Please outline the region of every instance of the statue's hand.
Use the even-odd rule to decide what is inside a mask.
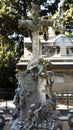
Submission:
[[[23,20],[18,20],[18,27],[26,27],[26,22]]]

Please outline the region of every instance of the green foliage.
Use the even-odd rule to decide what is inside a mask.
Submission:
[[[64,23],[67,27],[68,26],[70,25],[70,21],[73,20],[73,4],[69,4],[69,9],[66,10],[64,14]]]
[[[11,1],[13,0],[2,0],[4,1],[0,2],[0,16],[1,26],[0,31],[1,35],[4,35],[4,37],[9,37],[7,36],[11,34],[15,31],[16,33],[18,25],[17,21],[19,16],[17,6],[17,0],[13,1],[15,0]]]
[[[17,52],[17,47],[18,49],[17,45],[12,45],[8,43],[4,44],[1,42],[0,43],[0,88],[3,88],[1,89],[6,88],[11,88],[15,89],[16,87],[16,80],[15,75],[16,71],[14,70],[16,70],[16,66],[17,58],[18,58],[16,54]]]
[[[56,18],[56,29],[60,27],[60,23],[63,22],[64,27],[67,29],[71,29],[72,25],[71,27],[71,22],[73,19],[73,4],[67,2],[66,1],[62,7],[63,8],[63,12],[62,16],[63,14],[62,19],[59,13],[59,11],[56,11],[56,12],[53,16],[52,18]],[[69,31],[68,33],[70,33]]]
[[[3,88],[11,88],[15,89],[17,85],[17,81],[15,76],[16,72],[16,64],[18,61],[20,56],[19,51],[20,53],[19,47],[17,43],[18,43],[18,37],[14,37],[11,36],[14,34],[14,31],[17,35],[18,36],[19,32],[18,31],[18,19],[21,18],[21,14],[19,13],[18,0],[4,0],[0,1],[0,25],[1,23],[0,30],[0,89],[2,92]]]

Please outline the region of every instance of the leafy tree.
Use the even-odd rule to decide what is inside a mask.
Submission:
[[[16,80],[15,75],[16,71],[15,73],[16,67],[16,63],[18,59],[17,48],[18,50],[17,44],[13,45],[8,43],[4,44],[1,42],[0,43],[0,91],[5,93],[3,98],[10,97],[11,100],[12,96],[9,94],[8,93],[6,94],[6,92],[11,92],[12,91],[13,92],[17,85],[16,84],[17,81]],[[8,97],[7,95],[8,94]]]
[[[17,22],[18,16],[19,18],[17,11],[18,13],[17,8],[17,0],[16,1],[12,0],[14,1],[8,0],[4,0],[0,2],[0,14],[1,28],[0,32],[2,36],[6,37],[7,39],[9,35],[12,34],[17,31],[17,26],[18,28]]]
[[[65,24],[66,28],[70,28],[70,30],[72,26],[73,27],[72,25],[71,27],[71,22],[73,19],[73,4],[66,4],[66,7],[67,9],[64,14],[64,26]]]
[[[53,16],[53,18],[56,18],[56,28],[57,30],[60,26],[61,22],[62,22],[66,30],[68,30],[68,34],[70,34],[71,33],[71,29],[73,28],[73,16],[72,18],[73,14],[73,7],[72,0],[68,1],[70,0],[67,0],[60,6],[60,10],[56,11],[56,12]],[[62,8],[62,14],[60,14],[61,12],[60,11]],[[70,33],[69,33],[69,32],[70,32]]]
[[[23,16],[23,13],[19,6],[19,4],[18,0],[2,0],[4,1],[0,1],[0,24],[1,22],[0,31],[0,85],[1,83],[0,87],[0,91],[6,92],[10,91],[11,93],[11,91],[10,87],[11,88],[14,90],[15,89],[17,85],[17,81],[15,77],[16,71],[16,63],[18,62],[19,58],[22,54],[23,52],[22,48],[23,44],[23,36],[19,36],[19,34],[22,34],[22,31],[20,30],[18,30],[18,19],[21,19],[21,16]],[[7,94],[6,97],[4,94],[5,98],[6,98]],[[8,95],[9,97],[9,94]]]

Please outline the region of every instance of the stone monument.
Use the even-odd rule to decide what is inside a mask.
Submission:
[[[38,5],[33,5],[32,8],[32,20],[24,20],[26,21],[19,20],[18,24],[24,28],[25,27],[27,28],[30,33],[31,31],[31,37],[33,45],[32,44],[33,50],[33,55],[27,66],[27,69],[24,71],[19,71],[16,76],[17,76],[18,82],[18,87],[15,92],[14,101],[15,106],[16,106],[15,110],[12,111],[12,115],[13,117],[10,124],[11,126],[11,130],[42,130],[40,129],[58,130],[56,129],[62,130],[62,125],[60,120],[58,119],[59,113],[60,112],[56,111],[56,96],[54,92],[52,92],[53,81],[52,76],[53,76],[53,72],[48,70],[48,66],[52,65],[51,64],[51,62],[47,60],[44,60],[43,56],[42,58],[41,56],[40,49],[40,45],[39,32],[41,31],[43,32],[46,39],[47,40],[48,33],[47,35],[48,26],[53,26],[53,22],[51,20],[47,20],[43,19],[44,20],[39,19],[39,10]],[[46,93],[47,90],[47,95]]]

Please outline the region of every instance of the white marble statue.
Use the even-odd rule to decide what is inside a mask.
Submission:
[[[53,26],[53,20],[40,19],[39,16],[39,6],[34,4],[33,6],[32,4],[32,20],[19,20],[18,23],[19,26],[25,28],[27,28],[29,34],[30,32],[31,36],[31,37],[33,45],[32,44],[33,55],[27,67],[29,68],[30,66],[34,64],[34,63],[40,56],[40,43],[39,32],[42,32],[45,39],[46,40],[48,40],[48,26],[54,27]]]

